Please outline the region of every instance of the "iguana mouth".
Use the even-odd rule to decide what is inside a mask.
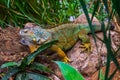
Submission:
[[[46,39],[39,39],[37,42],[37,44],[41,45],[49,41],[50,39],[50,37]]]

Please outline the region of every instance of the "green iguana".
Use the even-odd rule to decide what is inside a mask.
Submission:
[[[64,52],[66,50],[70,49],[77,41],[79,38],[82,42],[82,45],[80,47],[84,48],[84,50],[92,51],[91,50],[91,45],[90,40],[87,35],[87,34],[91,32],[88,24],[86,23],[87,24],[83,24],[67,23],[69,24],[64,24],[54,28],[48,29],[44,29],[39,26],[37,26],[30,28],[29,27],[24,29],[21,29],[20,32],[20,36],[22,37],[21,42],[23,45],[28,45],[30,49],[31,52],[35,52],[34,51],[43,44],[50,41],[54,40],[58,40],[58,41],[55,45],[54,43],[50,49],[55,52],[57,52],[60,57],[61,57],[64,62],[68,62],[70,61],[69,59]],[[101,29],[101,27],[100,23],[93,23],[93,26],[95,30],[96,31],[94,32],[102,30]]]

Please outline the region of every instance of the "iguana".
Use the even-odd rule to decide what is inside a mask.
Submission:
[[[79,47],[83,47],[85,51],[86,50],[91,51],[91,45],[90,40],[87,35],[89,33],[91,33],[89,26],[87,23],[83,24],[67,23],[69,24],[63,24],[57,27],[49,29],[44,29],[39,26],[37,26],[30,28],[29,27],[24,29],[21,29],[20,32],[20,36],[22,37],[21,42],[23,45],[28,45],[30,49],[31,52],[33,52],[39,47],[45,43],[53,40],[58,40],[58,42],[52,45],[52,47],[50,49],[55,52],[57,52],[60,57],[61,57],[64,62],[68,62],[70,61],[69,59],[64,52],[66,50],[70,49],[77,41],[79,38],[82,42],[82,46]],[[93,23],[93,25],[95,32],[101,30],[101,26],[100,23]]]

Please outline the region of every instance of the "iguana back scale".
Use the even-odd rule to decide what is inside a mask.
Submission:
[[[41,45],[52,40],[58,40],[58,42],[51,47],[51,50],[58,53],[59,56],[62,57],[63,61],[68,62],[69,60],[63,50],[67,50],[71,48],[76,42],[79,38],[82,40],[83,45],[86,45],[81,47],[84,47],[89,50],[91,49],[91,46],[90,41],[87,35],[89,33],[91,33],[89,26],[86,22],[86,24],[81,24],[67,23],[69,24],[64,24],[54,28],[48,29],[44,29],[38,26],[31,28],[22,29],[20,30],[20,34],[22,38],[21,40],[22,44],[27,45],[28,45],[32,53],[34,51]],[[100,31],[101,29],[101,27],[99,23],[93,23],[93,28],[94,26],[95,31]]]
[[[67,23],[69,24],[64,24],[54,28],[46,30],[51,34],[52,34],[52,39],[55,39],[59,41],[60,42],[56,44],[61,48],[61,49],[66,50],[70,49],[76,42],[79,38],[80,35],[85,35],[89,33],[91,33],[90,29],[87,23],[85,24],[79,24]],[[101,29],[100,24],[98,23],[93,23],[93,25],[95,29],[95,31],[100,31]]]

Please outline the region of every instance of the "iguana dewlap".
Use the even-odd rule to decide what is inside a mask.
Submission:
[[[50,49],[53,51],[58,53],[58,55],[62,58],[64,62],[68,62],[70,61],[64,52],[64,50],[68,50],[69,49],[75,44],[78,39],[81,39],[83,45],[80,47],[84,47],[86,51],[87,50],[90,51],[91,49],[90,41],[87,35],[87,34],[91,32],[88,24],[81,24],[67,23],[69,24],[64,24],[54,28],[48,29],[44,29],[39,26],[37,26],[32,28],[28,28],[22,29],[20,31],[21,38],[22,36],[21,42],[22,44],[27,45],[28,45],[31,51],[32,52],[33,52],[39,47],[43,44],[50,41],[54,40],[58,40],[59,41],[55,44],[53,44],[53,45]],[[100,31],[101,29],[101,27],[99,23],[93,23],[93,28],[94,26],[95,31]]]

